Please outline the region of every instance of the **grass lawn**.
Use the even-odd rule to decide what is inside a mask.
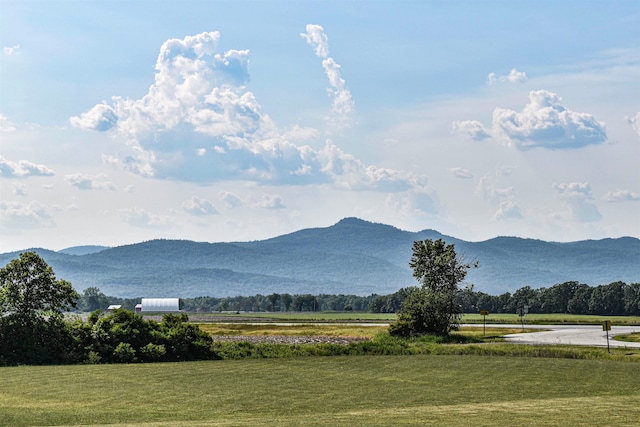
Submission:
[[[614,337],[615,340],[626,342],[640,342],[640,333],[630,333],[632,334],[623,335],[619,335]]]
[[[219,322],[223,318],[225,322],[244,321],[250,321],[250,319],[279,321],[286,322],[363,322],[372,323],[376,322],[387,323],[396,320],[396,315],[392,313],[346,312],[259,312],[251,313],[243,312],[241,313],[189,313],[190,317],[198,318],[197,322]],[[613,325],[640,325],[640,316],[609,316],[587,315],[555,314],[538,314],[532,313],[525,316],[524,323],[537,324],[600,324],[605,320],[610,320]],[[494,313],[486,316],[486,323],[497,323],[520,324],[522,319],[516,314]],[[464,314],[460,323],[483,323],[483,317],[479,314]]]
[[[238,360],[167,364],[99,365],[0,368],[0,426],[119,425],[133,424],[150,426],[283,425],[309,426],[316,425],[375,426],[404,425],[461,426],[636,426],[640,416],[640,364],[615,361],[433,355],[429,356],[365,356]]]
[[[524,318],[524,324],[559,324],[601,324],[606,320],[611,321],[613,325],[640,325],[640,317],[636,316],[609,316],[587,315],[559,314],[527,314]],[[522,319],[516,314],[497,313],[486,316],[486,323],[505,323],[520,324]],[[483,317],[479,314],[464,314],[461,323],[483,323]]]
[[[234,321],[235,318],[241,321],[247,321],[247,319],[255,319],[259,320],[263,319],[286,322],[321,322],[344,321],[378,322],[387,323],[396,319],[396,313],[382,313],[360,312],[347,311],[341,312],[328,311],[326,312],[247,312],[231,313],[227,312],[221,313],[188,313],[190,317],[195,316],[202,321],[218,322],[221,318],[227,321]]]

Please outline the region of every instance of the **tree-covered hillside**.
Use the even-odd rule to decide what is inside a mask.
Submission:
[[[35,249],[58,274],[70,281],[78,291],[95,285],[108,295],[126,297],[151,296],[155,297],[174,296],[182,297],[251,295],[277,293],[304,294],[348,294],[363,295],[392,293],[403,287],[417,285],[409,267],[413,241],[440,238],[455,245],[456,251],[469,261],[479,261],[479,268],[469,272],[467,282],[474,284],[476,290],[492,294],[514,291],[524,286],[541,287],[573,280],[595,286],[620,280],[632,283],[640,280],[640,240],[631,237],[567,243],[559,243],[511,237],[500,237],[481,242],[468,242],[430,230],[407,232],[388,225],[372,223],[355,218],[347,218],[329,227],[308,229],[262,241],[211,243],[176,240],[155,240],[78,255]],[[0,254],[0,266],[17,257],[18,252]]]

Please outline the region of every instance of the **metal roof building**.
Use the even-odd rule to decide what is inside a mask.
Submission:
[[[175,312],[179,311],[179,298],[141,298],[141,312]]]

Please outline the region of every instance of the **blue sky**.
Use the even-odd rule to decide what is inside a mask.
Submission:
[[[160,2],[146,1],[1,1],[0,10],[0,252],[39,246],[55,249],[84,244],[121,245],[159,237],[215,242],[262,239],[310,227],[326,227],[349,215],[414,231],[430,228],[471,241],[505,235],[564,241],[640,235],[640,1],[361,1],[331,2],[299,1]]]

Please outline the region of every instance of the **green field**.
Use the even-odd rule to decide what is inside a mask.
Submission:
[[[396,315],[392,313],[346,312],[257,312],[249,313],[243,312],[241,313],[209,313],[201,314],[190,313],[189,317],[197,317],[199,321],[219,322],[221,318],[226,322],[258,320],[266,320],[288,322],[335,322],[344,321],[369,322],[373,323],[378,322],[387,323],[396,319]],[[613,325],[640,325],[640,316],[609,316],[587,315],[555,314],[527,314],[524,318],[524,323],[537,324],[600,324],[605,320],[610,320]],[[522,320],[517,314],[496,313],[486,316],[486,323],[497,323],[520,324]],[[482,323],[484,319],[480,314],[464,314],[460,323]]]
[[[603,321],[607,320],[611,321],[613,325],[640,325],[640,317],[636,316],[609,316],[587,315],[559,314],[528,314],[522,319],[516,314],[489,314],[486,318],[486,323],[509,323],[520,324],[523,319],[525,324],[593,324],[602,324]],[[483,323],[483,318],[478,314],[464,314],[461,323]]]
[[[511,426],[515,425],[560,426],[636,426],[640,415],[640,365],[636,363],[588,360],[462,356],[360,356],[356,357],[321,357],[177,363],[173,364],[97,365],[0,368],[0,426],[113,425],[179,426],[252,425],[358,425]]]
[[[263,312],[213,313],[189,313],[189,317],[196,317],[202,321],[207,321],[218,322],[221,318],[225,321],[245,321],[250,319],[289,322],[297,321],[304,322],[322,322],[345,321],[380,322],[388,322],[396,319],[396,315],[392,313],[348,312],[336,312],[330,311],[328,312]]]

